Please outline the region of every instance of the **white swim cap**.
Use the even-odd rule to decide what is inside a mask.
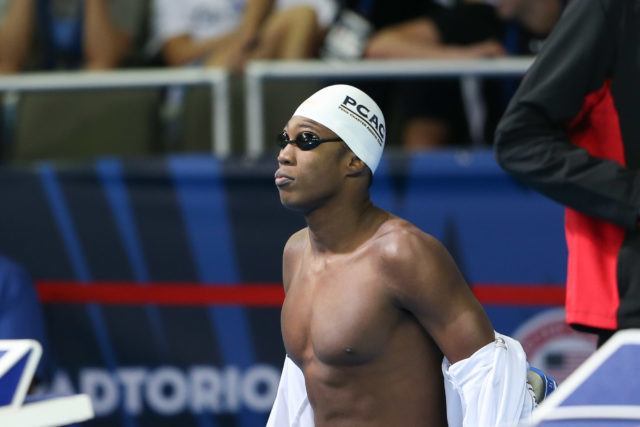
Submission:
[[[385,143],[386,126],[384,117],[379,107],[366,93],[352,86],[346,85],[332,85],[324,88],[315,93],[301,104],[295,112],[293,116],[301,116],[312,120],[328,128],[339,136],[348,146],[370,169],[374,173],[379,163]]]

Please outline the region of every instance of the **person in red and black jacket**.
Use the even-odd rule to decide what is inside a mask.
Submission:
[[[640,41],[640,2],[636,0],[580,0],[570,2],[508,107],[497,128],[495,150],[499,164],[518,179],[551,198],[567,206],[565,221],[567,242],[569,251],[566,302],[567,322],[576,328],[598,333],[600,345],[618,329],[640,327],[640,234],[637,229],[640,210]]]

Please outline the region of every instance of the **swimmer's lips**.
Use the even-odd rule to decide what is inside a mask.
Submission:
[[[275,176],[275,182],[276,186],[280,188],[286,186],[295,180],[294,179],[294,178],[287,175],[279,171],[276,171]]]

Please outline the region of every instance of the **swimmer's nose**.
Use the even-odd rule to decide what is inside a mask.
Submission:
[[[290,165],[294,164],[295,160],[295,154],[296,148],[294,144],[287,144],[284,148],[280,149],[277,159],[278,163],[282,165]]]

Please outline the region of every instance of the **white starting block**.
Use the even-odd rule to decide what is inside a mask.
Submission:
[[[640,426],[640,329],[619,331],[561,384],[533,413],[533,425],[541,427],[613,427],[623,427]]]
[[[66,397],[59,397],[31,403],[23,404],[26,394],[31,383],[42,352],[40,344],[33,340],[0,340],[0,427],[40,427],[59,426],[91,419],[94,415],[90,399],[87,395],[77,395]]]

